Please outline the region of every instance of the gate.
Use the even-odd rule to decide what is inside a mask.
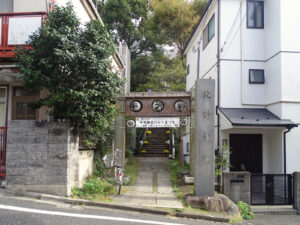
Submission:
[[[7,129],[6,127],[0,127],[0,177],[6,178],[6,151]]]
[[[289,174],[283,175],[285,174],[251,174],[251,205],[289,205],[293,204],[293,175]]]

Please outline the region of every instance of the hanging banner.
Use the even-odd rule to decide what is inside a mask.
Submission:
[[[178,117],[137,117],[136,120],[136,127],[139,128],[154,128],[161,127],[165,128],[174,127],[180,127],[180,118]]]

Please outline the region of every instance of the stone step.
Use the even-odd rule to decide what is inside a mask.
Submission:
[[[290,205],[288,206],[251,206],[250,208],[251,212],[255,213],[256,214],[275,215],[297,215],[297,210],[293,208],[294,207]]]

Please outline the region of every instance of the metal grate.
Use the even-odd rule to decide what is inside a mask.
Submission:
[[[293,204],[293,176],[290,174],[251,174],[251,205],[286,205]]]
[[[6,178],[6,151],[7,129],[6,127],[0,127],[0,177]]]

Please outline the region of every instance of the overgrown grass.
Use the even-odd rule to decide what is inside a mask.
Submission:
[[[179,163],[180,162],[176,159],[169,161],[170,171],[170,180],[173,187],[173,190],[178,199],[180,200],[183,205],[184,203],[184,196],[187,194],[193,194],[194,185],[182,185],[182,180],[177,178],[177,174],[181,169],[189,171],[190,170],[189,165],[186,165],[182,168],[180,168]]]
[[[135,184],[138,175],[139,169],[138,171],[139,165],[139,163],[137,158],[133,156],[130,156],[125,166],[125,176],[128,176],[129,178],[129,182],[123,184],[126,185],[131,186]]]
[[[241,212],[241,217],[242,215],[243,219],[252,219],[254,218],[254,214],[251,212],[250,211],[250,206],[246,203],[242,201],[238,201],[237,204],[237,205],[239,208]]]
[[[109,178],[103,179],[105,178],[100,178],[94,176],[94,177],[90,178],[86,183],[85,182],[82,188],[74,187],[72,189],[72,197],[83,198],[83,199],[94,200],[110,201],[111,200],[110,195],[116,194],[116,190],[114,187],[114,180]]]
[[[93,177],[92,177],[84,184],[82,188],[74,187],[72,189],[72,197],[76,198],[80,198],[95,201],[111,201],[113,200],[112,196],[116,195],[116,190],[114,182],[113,169],[107,169],[98,161],[95,162],[96,170]],[[129,177],[129,182],[123,185],[134,185],[136,181],[138,174],[138,159],[132,156],[130,156],[125,166],[125,175]],[[121,191],[126,193],[126,188]]]

